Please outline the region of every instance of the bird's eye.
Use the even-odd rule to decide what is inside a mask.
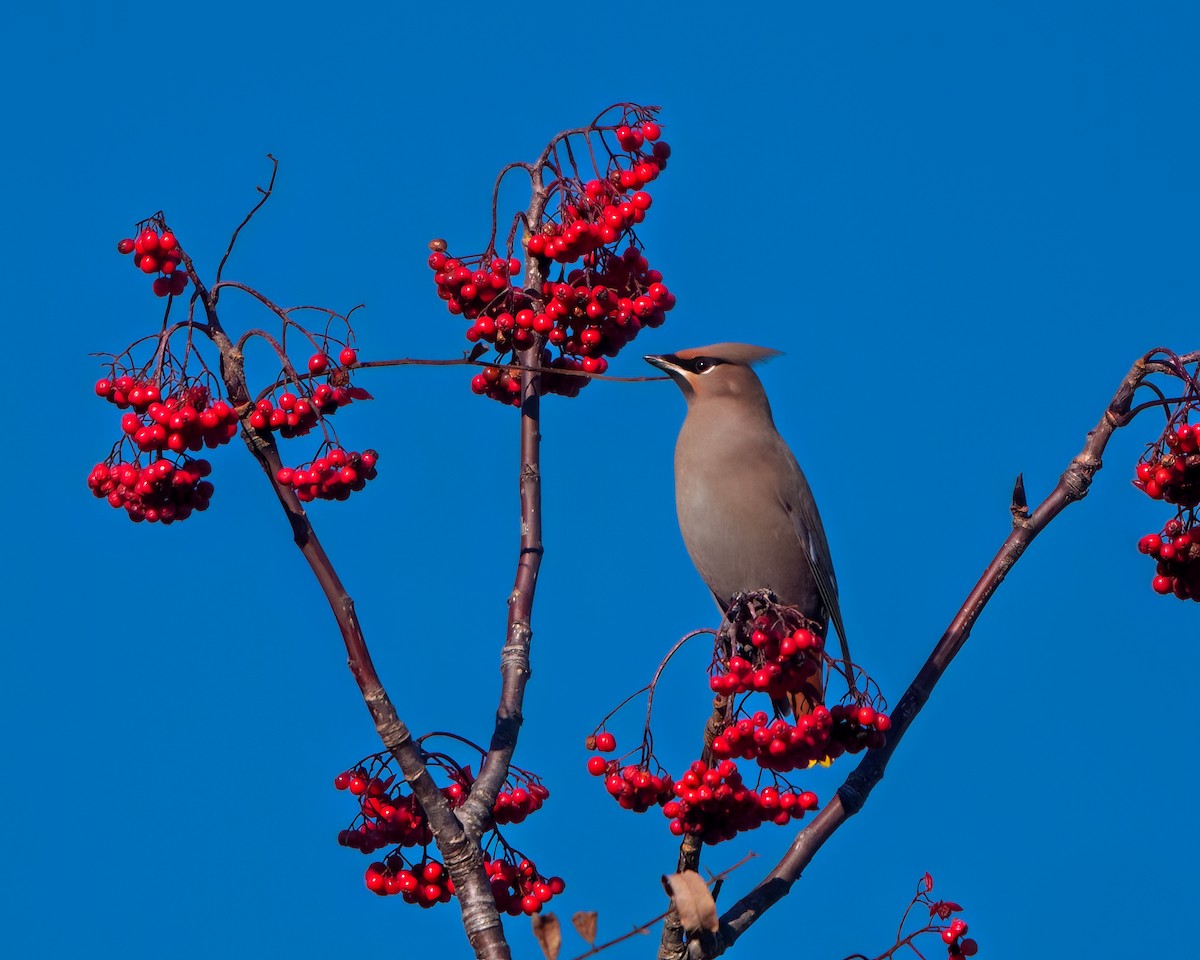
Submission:
[[[696,373],[702,374],[707,372],[712,369],[715,364],[709,359],[701,357],[694,360],[693,368]]]

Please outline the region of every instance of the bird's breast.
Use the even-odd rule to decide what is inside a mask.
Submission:
[[[816,620],[820,615],[820,603],[807,554],[808,545],[801,542],[786,505],[789,493],[799,497],[803,479],[790,456],[779,457],[776,444],[758,445],[746,442],[744,437],[726,435],[727,443],[686,444],[682,433],[676,457],[676,494],[678,518],[684,542],[699,573],[721,602],[740,592],[769,588],[785,603],[795,604]]]

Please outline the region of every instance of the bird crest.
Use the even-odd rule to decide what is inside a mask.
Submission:
[[[691,348],[679,351],[674,356],[686,360],[702,357],[710,357],[745,366],[750,366],[762,363],[782,354],[780,350],[740,343],[726,342],[702,347]]]

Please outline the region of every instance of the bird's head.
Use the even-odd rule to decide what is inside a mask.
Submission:
[[[667,373],[678,385],[690,404],[697,401],[726,397],[750,401],[765,401],[765,392],[752,366],[780,354],[778,350],[738,343],[722,343],[703,347],[691,348],[664,355],[650,355],[643,357],[647,362]]]

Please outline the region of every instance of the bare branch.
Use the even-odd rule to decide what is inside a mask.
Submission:
[[[220,284],[224,267],[230,256],[241,230],[246,226],[267,201],[271,195],[278,170],[278,161],[273,155],[267,154],[268,159],[272,162],[272,171],[267,188],[257,187],[261,197],[234,231],[216,272],[212,292],[212,306],[215,307],[219,293],[217,289]]]
[[[541,501],[540,445],[540,364],[541,340],[518,353],[522,368],[521,397],[519,490],[521,518],[519,551],[513,590],[510,596],[506,640],[501,653],[501,691],[491,742],[479,776],[459,815],[469,834],[477,838],[490,823],[495,799],[508,774],[521,723],[524,692],[530,673],[529,653],[532,640],[531,618],[538,574],[543,556]],[[531,170],[533,190],[526,223],[537,225],[542,220],[547,197],[540,163]],[[526,263],[526,287],[539,292],[545,279],[544,265],[540,258],[531,255]]]

